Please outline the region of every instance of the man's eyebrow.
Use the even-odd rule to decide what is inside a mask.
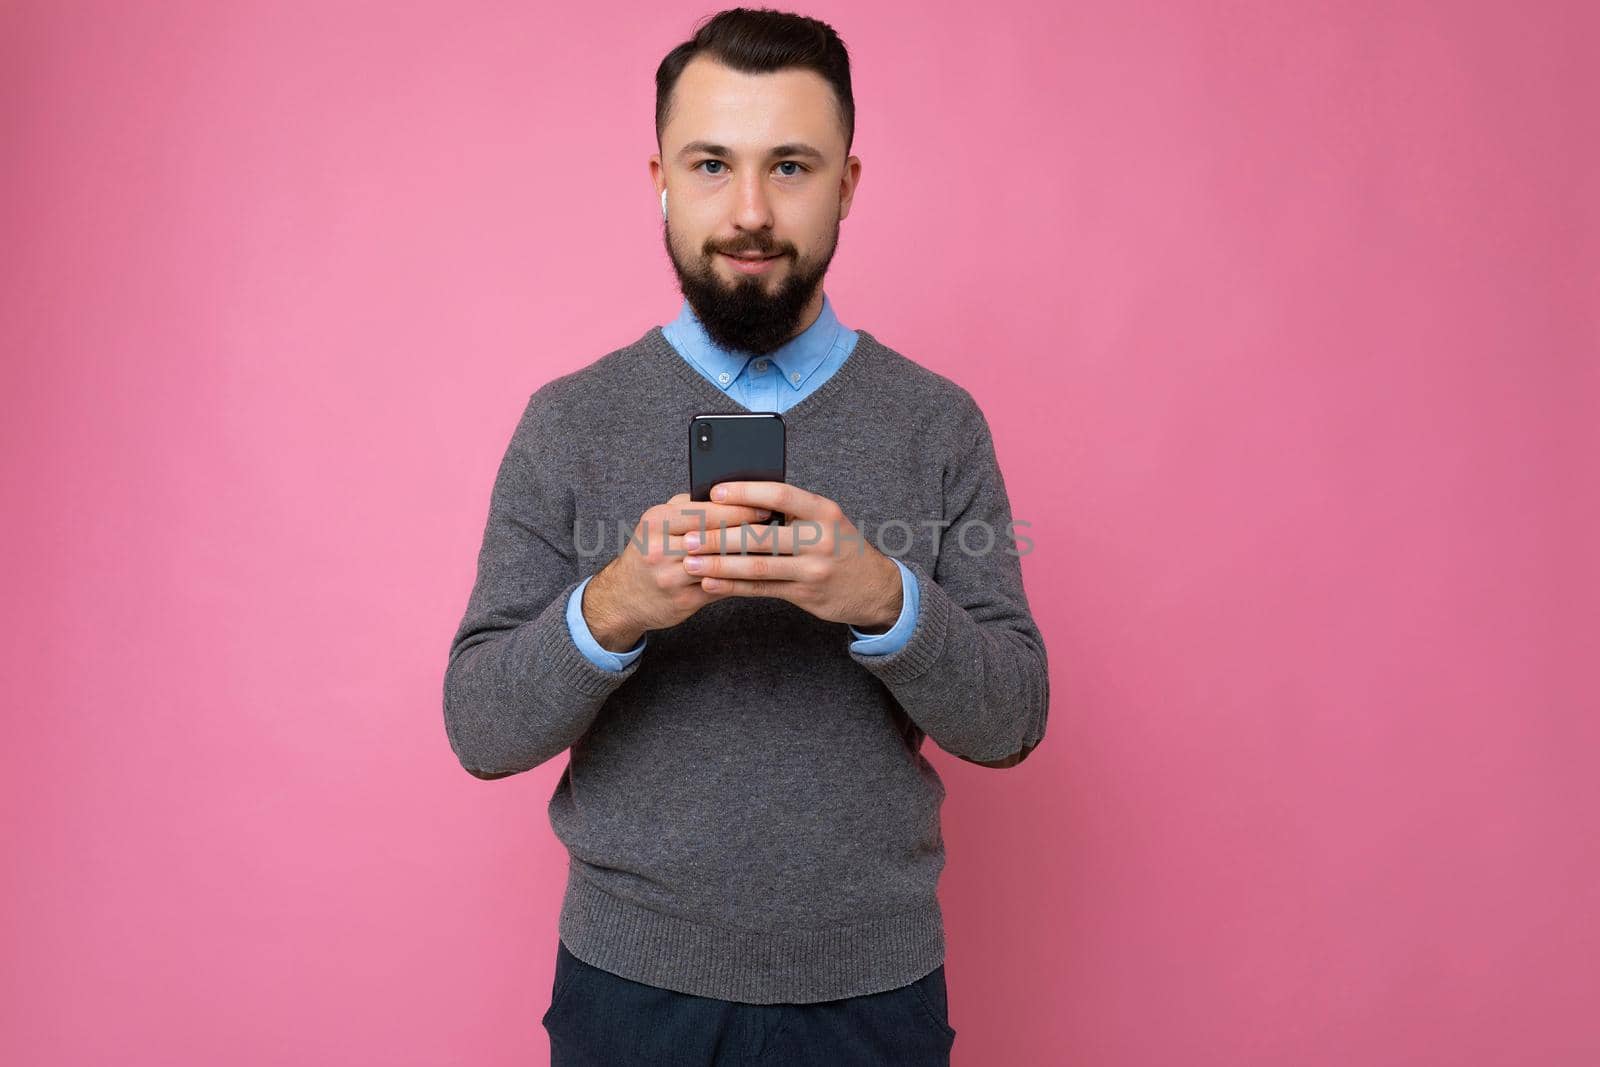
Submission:
[[[827,159],[821,151],[805,143],[793,142],[774,147],[769,153],[770,157],[802,156],[823,162]],[[678,154],[679,159],[694,154],[704,154],[721,158],[730,158],[733,152],[725,146],[705,141],[694,141],[685,145]]]

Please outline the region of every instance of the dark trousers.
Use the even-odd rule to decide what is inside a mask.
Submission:
[[[948,1067],[956,1031],[949,1026],[944,965],[911,984],[883,992],[808,1004],[752,1004],[701,997],[639,983],[582,962],[559,942],[551,1004],[542,1021],[550,1037],[552,1067],[705,1067],[754,1064],[816,1067]]]

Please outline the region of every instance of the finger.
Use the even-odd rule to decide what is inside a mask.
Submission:
[[[792,601],[794,592],[798,587],[793,582],[756,580],[705,578],[701,584],[705,590],[718,596],[752,596],[771,597]]]
[[[702,532],[723,527],[732,527],[747,523],[759,522],[770,516],[763,506],[734,505],[705,502],[684,501],[673,506],[668,516],[668,534],[683,534],[692,530]]]
[[[675,567],[668,567],[667,571],[673,587],[694,585],[700,583],[700,576],[688,572],[683,565],[683,561],[690,554],[682,536],[669,536],[666,541],[665,554],[670,562],[676,563]]]
[[[690,533],[687,537],[697,539],[697,543],[685,541],[690,553],[752,553],[794,554],[805,546],[820,543],[820,531],[807,521],[805,526],[775,526],[764,523],[750,524]]]
[[[685,572],[700,578],[706,577],[793,582],[803,578],[802,562],[793,556],[712,554],[708,555],[690,555],[681,563]]]
[[[711,494],[714,502],[760,507],[797,519],[825,519],[834,503],[827,498],[782,481],[729,481],[714,485]]]

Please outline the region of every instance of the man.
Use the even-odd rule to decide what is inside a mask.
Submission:
[[[1046,651],[1024,595],[1008,500],[987,422],[968,391],[839,321],[821,285],[860,176],[847,52],[827,24],[780,12],[736,9],[716,15],[657,70],[657,154],[649,159],[669,255],[686,300],[676,320],[535,391],[514,433],[494,485],[476,581],[449,656],[443,691],[447,735],[463,767],[484,780],[521,773],[571,748],[548,815],[571,857],[548,1028],[554,1064],[947,1064],[955,1033],[948,1022],[942,917],[935,889],[945,860],[938,813],[946,789],[920,748],[925,735],[959,758],[996,768],[1017,764],[1043,739],[1049,702]],[[688,501],[686,428],[693,414],[777,410],[787,424],[787,482],[725,482],[711,503]],[[617,551],[591,546],[621,519]]]

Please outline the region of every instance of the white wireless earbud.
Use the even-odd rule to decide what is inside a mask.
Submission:
[[[667,191],[663,188],[661,195],[661,207],[663,218],[667,218]]]

